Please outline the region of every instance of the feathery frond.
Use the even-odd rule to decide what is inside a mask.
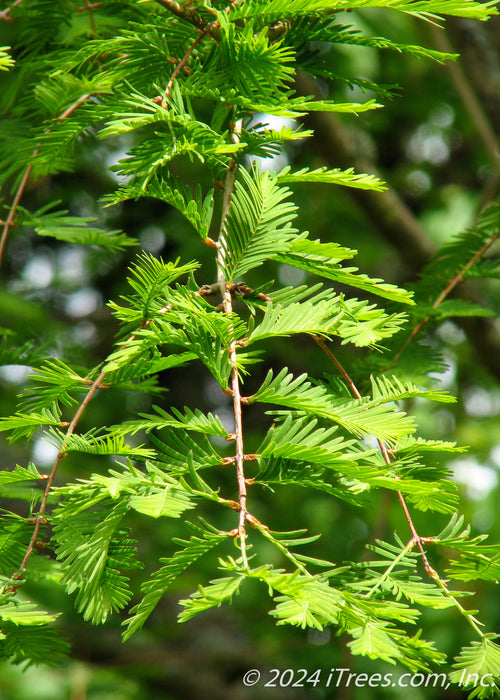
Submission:
[[[274,377],[271,370],[258,391],[247,400],[252,403],[257,402],[276,404],[329,419],[345,428],[356,436],[371,435],[391,443],[404,436],[413,433],[415,429],[412,418],[388,406],[366,399],[354,400],[339,398],[329,392],[321,385],[314,386],[304,374],[295,378],[284,368]]]
[[[127,628],[123,635],[124,641],[141,628],[161,598],[167,591],[178,576],[186,569],[217,546],[228,537],[225,533],[209,530],[203,530],[197,527],[191,526],[197,533],[188,540],[176,539],[175,543],[182,546],[172,557],[159,559],[163,566],[154,573],[150,580],[144,583],[140,588],[145,597],[131,609],[131,617],[124,622]]]
[[[225,222],[225,234],[222,241],[222,271],[228,281],[232,281],[269,259],[275,258],[288,249],[296,231],[290,224],[295,217],[296,207],[285,200],[292,194],[288,189],[277,185],[276,178],[266,171],[260,172],[256,170],[251,175],[241,168],[239,174],[241,179],[237,180],[228,215]]]

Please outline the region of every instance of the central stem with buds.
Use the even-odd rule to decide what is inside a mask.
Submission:
[[[239,515],[239,522],[236,534],[239,538],[243,563],[246,568],[248,564],[246,550],[246,531],[245,526],[248,515],[247,506],[247,484],[244,472],[244,464],[245,456],[244,451],[242,417],[242,404],[237,363],[236,343],[234,339],[230,344],[228,349],[231,368],[231,389],[235,426],[234,436],[235,442],[235,460],[238,489]],[[231,280],[227,280],[224,273],[224,258],[226,250],[225,240],[226,232],[226,220],[229,209],[237,171],[237,163],[234,157],[230,163],[225,180],[221,220],[221,225],[217,247],[217,281],[222,294],[223,311],[227,314],[231,314],[233,310],[231,290]],[[232,140],[235,144],[239,143],[242,126],[242,121],[238,120],[233,127]]]

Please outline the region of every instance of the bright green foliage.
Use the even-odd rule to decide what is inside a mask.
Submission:
[[[1,624],[2,636],[0,643],[0,650],[1,658],[27,667],[36,664],[45,664],[56,667],[62,665],[66,660],[69,649],[69,645],[61,638],[56,629],[48,624],[52,619],[48,616],[42,623],[30,624],[29,610],[25,617],[19,609],[16,623],[6,621]]]
[[[295,240],[287,252],[277,257],[280,261],[306,271],[335,281],[342,284],[346,284],[401,303],[412,304],[412,295],[405,290],[401,290],[393,285],[385,283],[381,280],[372,280],[365,275],[352,274],[358,271],[356,267],[343,268],[337,264],[340,260],[351,257],[356,252],[333,244],[326,244],[300,237]]]
[[[236,16],[247,17],[258,16],[269,22],[275,19],[288,16],[321,14],[323,12],[330,12],[358,7],[385,7],[422,16],[433,16],[437,14],[447,14],[463,16],[469,16],[479,19],[485,19],[489,16],[488,9],[493,8],[493,3],[488,3],[484,5],[474,2],[457,2],[457,0],[445,0],[431,4],[412,0],[342,0],[334,5],[328,0],[269,0],[258,0],[254,3],[241,5],[236,12]]]
[[[340,398],[329,392],[322,386],[313,386],[305,374],[295,378],[284,368],[274,379],[270,371],[261,387],[249,400],[253,402],[259,402],[276,404],[304,412],[311,413],[337,423],[358,437],[365,434],[391,441],[414,432],[415,428],[411,418],[378,401],[371,401],[367,399],[350,399]]]
[[[47,409],[43,409],[40,413],[31,412],[28,414],[19,413],[10,417],[0,419],[0,431],[13,431],[9,438],[11,442],[24,438],[31,438],[39,426],[50,425],[58,426],[61,425],[61,420],[60,415],[56,415]]]
[[[163,201],[179,210],[193,226],[203,239],[207,238],[211,221],[213,209],[213,191],[209,191],[203,200],[200,186],[196,192],[196,199],[192,198],[191,191],[177,178],[171,176],[160,181],[156,180],[149,182],[146,189],[140,186],[128,185],[122,187],[105,199],[108,206],[115,205],[121,202],[142,197],[151,197]]]
[[[292,81],[299,70],[330,77],[313,42],[342,43],[401,51],[444,62],[450,55],[367,36],[336,19],[342,10],[368,7],[403,12],[437,23],[446,14],[485,20],[495,12],[493,4],[454,0],[250,0],[229,4],[199,0],[169,12],[169,2],[101,2],[93,10],[92,40],[77,20],[77,1],[24,0],[11,10],[22,23],[19,66],[2,101],[8,114],[1,160],[2,180],[18,186],[28,166],[36,177],[71,169],[93,136],[123,149],[112,170],[124,179],[103,199],[107,208],[148,197],[174,208],[195,230],[191,249],[214,252],[207,272],[201,260],[165,260],[142,252],[131,264],[123,296],[108,303],[119,327],[113,349],[98,366],[84,369],[52,351],[6,337],[0,347],[2,363],[34,368],[14,414],[0,419],[10,441],[44,435],[58,448],[45,500],[31,482],[46,481],[34,465],[16,467],[0,474],[0,493],[30,502],[32,519],[5,512],[0,531],[0,568],[3,586],[0,601],[0,655],[17,661],[58,663],[66,649],[50,625],[57,615],[41,611],[25,597],[22,585],[35,572],[71,594],[84,619],[98,625],[126,607],[135,595],[130,573],[144,566],[131,527],[138,521],[153,529],[166,517],[195,535],[169,538],[178,548],[152,573],[141,574],[139,596],[129,611],[124,640],[140,630],[177,578],[204,556],[217,568],[213,550],[234,544],[236,557],[220,552],[218,578],[200,581],[196,590],[181,602],[180,622],[235,600],[248,582],[259,582],[277,624],[348,633],[351,653],[427,672],[446,657],[418,631],[407,633],[425,608],[438,610],[455,606],[481,637],[458,656],[453,681],[460,682],[460,672],[498,675],[500,654],[493,638],[481,631],[474,616],[457,601],[466,593],[454,590],[423,560],[424,547],[447,548],[449,579],[494,581],[500,577],[500,549],[471,534],[457,515],[457,489],[436,457],[440,452],[460,453],[463,447],[418,436],[412,401],[453,402],[455,397],[433,387],[432,374],[445,366],[429,346],[402,347],[401,331],[422,319],[486,313],[475,305],[438,298],[453,278],[498,277],[498,260],[482,257],[498,235],[500,205],[494,204],[473,227],[440,252],[412,293],[343,265],[357,253],[333,241],[318,241],[299,229],[292,189],[296,183],[321,183],[381,191],[386,187],[378,178],[346,169],[284,167],[277,173],[263,160],[285,152],[288,143],[311,135],[294,124],[277,128],[266,114],[295,118],[317,110],[358,114],[381,107],[375,100],[344,102],[295,95]],[[261,489],[310,488],[361,508],[382,489],[395,490],[406,507],[448,514],[451,522],[438,536],[396,535],[394,543],[377,541],[370,561],[337,564],[294,549],[312,544],[320,533],[278,533],[252,515]],[[138,244],[134,238],[63,210],[53,211],[53,203],[32,212],[19,208],[18,226],[66,244],[99,246],[112,254]],[[234,425],[194,405],[179,409],[164,399],[159,374],[188,372],[191,362],[202,366],[232,402]],[[268,344],[301,334],[333,355],[332,374],[297,373],[265,364]],[[155,405],[131,411],[129,420],[106,426],[92,412],[104,389],[121,399],[135,391],[154,397]],[[273,407],[255,453],[244,452],[246,405],[265,414],[261,404]],[[361,394],[335,358],[335,343],[372,352],[371,358],[351,368],[365,394]],[[60,462],[66,458],[86,467],[85,477],[55,488],[51,485]],[[42,554],[30,551],[34,522],[58,560],[37,569]],[[282,288],[272,278],[273,265],[293,267],[305,284]],[[259,268],[270,271],[265,286],[253,290],[252,274]],[[227,489],[227,474],[237,465],[239,493]],[[9,56],[0,48],[0,70],[13,67]],[[231,530],[222,529],[230,508],[236,513]],[[216,270],[217,281],[200,286],[194,275],[208,281]],[[474,689],[471,697],[487,697],[491,690]],[[272,546],[280,565],[265,559]],[[191,524],[195,510],[204,521]],[[84,410],[87,428],[78,425]],[[108,457],[120,457],[111,469]],[[243,472],[252,464],[250,480]]]
[[[223,244],[222,255],[222,271],[229,283],[265,261],[287,251],[296,230],[291,227],[291,221],[294,217],[296,208],[285,200],[292,194],[287,188],[279,187],[268,172],[261,173],[255,172],[255,181],[245,170],[241,170],[242,182],[237,181],[225,225],[226,233]]]
[[[485,246],[489,246],[499,237],[500,213],[500,207],[499,203],[493,203],[483,211],[476,224],[466,231],[454,237],[450,243],[446,244],[427,267],[424,272],[419,287],[419,303],[420,313],[425,315],[430,314],[442,317],[462,314],[467,315],[488,314],[488,309],[480,309],[477,305],[460,300],[447,300],[436,309],[432,308],[431,303],[440,293],[449,281],[459,274],[463,280],[478,277],[495,277],[499,275],[498,261],[483,257],[480,253]]]
[[[136,241],[125,234],[115,231],[109,231],[86,225],[96,220],[90,216],[86,218],[67,216],[68,211],[47,212],[48,207],[44,207],[43,211],[36,212],[32,215],[27,215],[24,223],[28,226],[32,226],[39,236],[50,236],[63,241],[85,245],[95,245],[114,250],[119,250],[125,247],[137,245]],[[58,203],[54,203],[51,208]]]
[[[9,54],[9,47],[0,47],[0,70],[8,70],[14,65],[14,61]]]
[[[468,697],[488,698],[497,695],[500,690],[500,646],[494,640],[494,635],[486,635],[481,642],[472,642],[471,646],[463,649],[455,665],[456,670],[450,674],[451,679],[466,689],[474,688]]]
[[[174,542],[184,546],[170,559],[159,559],[163,566],[153,574],[151,579],[142,585],[141,592],[145,594],[143,599],[131,611],[132,617],[126,621],[127,629],[123,636],[127,639],[141,628],[161,598],[166,592],[177,577],[187,568],[193,564],[200,558],[226,539],[227,535],[212,529],[204,530],[192,525],[191,526],[201,537],[194,535],[187,541],[178,539]]]

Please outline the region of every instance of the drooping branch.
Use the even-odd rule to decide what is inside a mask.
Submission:
[[[464,278],[465,273],[479,260],[496,241],[500,236],[500,230],[485,244],[482,247],[467,263],[461,271],[449,282],[445,288],[436,299],[432,305],[432,309],[437,309],[441,304],[451,293]],[[397,362],[404,350],[413,340],[429,321],[432,316],[426,316],[415,326],[394,357],[393,362]]]
[[[439,587],[466,619],[482,639],[485,635],[478,625],[473,612],[466,610],[449,589],[446,582],[430,564],[423,545],[439,542],[434,537],[423,537],[418,534],[403,494],[398,490],[397,495],[412,536],[400,556],[404,555],[416,545],[420,552],[426,573]],[[353,380],[334,354],[326,344],[324,338],[316,336],[315,341],[336,367],[348,385],[351,392],[355,398],[361,399],[362,397]],[[387,465],[391,465],[391,459],[386,446],[381,439],[377,440],[382,455]],[[396,559],[383,576],[388,574],[397,561]],[[367,598],[371,595],[379,584],[368,591]]]
[[[13,200],[6,220],[3,227],[2,235],[0,241],[0,267],[1,265],[3,256],[9,232],[14,223],[18,207],[23,195],[33,168],[32,162],[25,168],[25,170]],[[57,116],[56,122],[62,121],[68,117],[82,104],[90,98],[90,94],[84,94],[79,98],[58,117]],[[31,158],[32,161],[41,151],[38,147],[33,152]],[[49,129],[44,133],[51,133]]]
[[[203,39],[207,32],[207,28],[200,31],[198,36],[188,49],[183,57],[179,62],[176,67],[169,81],[165,90],[165,94],[161,104],[162,104],[162,107],[166,107],[167,101],[171,95],[171,90],[177,77],[182,69],[185,67],[188,60],[193,51],[201,40]]]
[[[402,493],[398,490],[397,494],[414,541],[417,545],[420,551],[425,570],[431,578],[436,578],[438,575],[430,565],[422,544],[422,539],[417,533],[404,497]],[[315,341],[322,350],[333,363],[345,380],[353,396],[358,399],[362,399],[362,396],[351,377],[339,361],[335,355],[326,344],[325,339],[316,335]],[[377,442],[382,455],[387,465],[390,466],[391,462],[390,456],[386,446],[379,438]]]
[[[423,268],[430,262],[435,251],[426,234],[413,214],[395,190],[390,187],[385,192],[351,189],[349,193],[371,221],[380,237],[390,244],[406,267],[411,278],[417,279]],[[360,172],[378,174],[376,166],[361,153],[355,141],[339,120],[331,113],[311,112],[306,119],[306,125],[314,130],[313,141],[328,167],[353,167]],[[496,378],[500,379],[500,331],[492,319],[481,317],[462,317],[456,319],[456,323],[464,330],[471,345],[475,350],[478,362],[484,365]],[[318,88],[312,79],[299,72],[296,81],[297,92],[302,95],[318,94]],[[462,298],[478,303],[478,298],[467,288],[454,287],[453,292]]]
[[[12,582],[8,590],[14,593],[21,584],[20,582],[35,547],[40,529],[44,522],[48,499],[55,478],[60,464],[66,456],[65,450],[69,439],[73,434],[86,408],[98,389],[103,388],[103,384],[104,380],[107,375],[107,371],[102,371],[98,376],[91,384],[83,400],[80,404],[73,418],[68,426],[62,443],[53,466],[47,479],[44,493],[38,514],[35,519],[33,532],[25,554],[19,569],[12,577]],[[129,337],[122,345],[120,349],[123,349],[137,338],[137,332]],[[151,320],[146,320],[141,325],[140,330],[147,328],[150,324]],[[168,311],[167,306],[159,311],[163,313]]]
[[[57,472],[61,462],[66,455],[65,450],[68,438],[73,434],[80,419],[86,407],[96,392],[100,387],[106,375],[106,372],[101,372],[89,389],[67,429],[64,441],[57,455],[56,459],[48,477],[39,511],[35,519],[33,532],[22,562],[19,569],[12,577],[13,582],[19,581],[23,575],[35,547],[41,526],[44,522],[48,499]],[[14,593],[19,584],[11,583],[10,590]]]

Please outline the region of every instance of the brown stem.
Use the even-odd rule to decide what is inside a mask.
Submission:
[[[434,579],[439,578],[437,573],[429,563],[422,542],[423,538],[419,537],[413,522],[404,497],[399,490],[397,493],[400,504],[402,508],[413,538],[419,549],[421,554],[424,567],[427,574]],[[345,380],[349,387],[351,392],[355,398],[361,399],[362,397],[353,380],[334,354],[328,347],[324,339],[315,335],[315,340],[318,345],[334,364]],[[387,465],[391,465],[391,461],[389,453],[386,446],[381,439],[377,439],[378,446]]]
[[[243,437],[242,410],[242,400],[237,365],[236,341],[232,341],[229,347],[229,359],[232,367],[231,372],[231,391],[235,421],[234,437],[235,441],[235,460],[238,489],[239,513],[239,521],[237,533],[239,537],[243,563],[246,568],[248,564],[246,552],[246,530],[245,526],[249,515],[247,508],[247,482],[245,478],[244,467],[245,455]],[[226,176],[222,206],[221,221],[217,259],[217,280],[222,293],[224,313],[231,314],[233,310],[232,304],[231,285],[224,275],[224,242],[226,234],[226,221],[232,195],[237,169],[236,159],[232,158]],[[232,134],[232,140],[236,145],[240,139],[242,124],[240,119],[234,126]]]
[[[168,98],[170,98],[171,92],[172,87],[179,73],[183,69],[187,62],[191,54],[195,48],[207,33],[207,28],[200,30],[200,31],[198,36],[189,48],[182,59],[178,63],[169,81],[165,90],[165,96],[162,101],[162,107],[166,107]]]
[[[8,21],[12,21],[12,18],[10,16],[11,10],[15,7],[21,4],[23,0],[15,0],[10,7],[7,8],[0,12],[0,22],[1,20]]]
[[[231,384],[233,391],[233,407],[235,419],[235,431],[236,435],[235,446],[235,452],[236,474],[238,486],[239,498],[239,524],[238,528],[244,567],[248,566],[245,542],[246,537],[245,526],[248,514],[247,507],[247,497],[246,482],[244,470],[244,455],[243,432],[241,401],[238,372],[236,365],[236,355],[234,342],[232,343],[229,350],[230,361],[232,365],[231,378]],[[232,310],[232,305],[230,301],[225,309],[229,314]]]
[[[353,381],[339,361],[337,359],[333,352],[328,348],[324,339],[318,336],[315,336],[315,340],[318,345],[328,357],[334,364],[345,380],[349,387],[352,393],[357,399],[361,399],[362,397],[359,391]]]
[[[2,235],[0,242],[0,267],[1,264],[10,228],[13,224],[19,203],[22,197],[32,170],[32,166],[30,163],[27,167],[24,173],[19,186],[17,190],[6,220],[4,224]],[[31,159],[35,158],[39,154],[39,149],[36,149],[32,154]]]
[[[449,295],[458,284],[463,281],[464,274],[476,263],[495,242],[500,236],[500,232],[497,232],[466,264],[462,270],[452,279],[436,299],[431,307],[436,310],[439,306]],[[427,316],[418,323],[413,329],[394,357],[392,362],[396,363],[405,349],[422,329],[429,321],[432,316]]]
[[[33,167],[30,163],[26,168],[9,211],[9,213],[4,225],[0,242],[0,267],[2,260],[4,251],[10,229],[13,225],[18,206],[23,195]],[[55,121],[61,121],[69,116],[84,102],[90,97],[90,94],[84,94],[62,113]],[[40,150],[38,147],[33,152],[31,157],[32,161],[38,154]],[[50,133],[50,129],[47,129],[44,134]]]
[[[80,419],[87,406],[94,395],[101,386],[107,374],[107,371],[102,371],[99,375],[92,383],[90,387],[68,427],[54,464],[48,477],[40,508],[35,520],[34,529],[24,557],[19,569],[12,577],[12,583],[8,589],[11,592],[15,592],[19,584],[14,583],[22,577],[35,547],[40,528],[45,520],[44,516],[46,511],[49,494],[57,472],[59,465],[66,455],[65,451],[69,437],[73,434]],[[136,339],[138,333],[133,333],[121,347],[121,350]],[[151,321],[144,321],[141,325],[141,329],[147,328]]]
[[[95,39],[97,37],[97,33],[96,26],[93,14],[92,9],[96,7],[96,3],[92,5],[89,1],[90,0],[85,0],[85,8],[87,11],[89,18],[90,25],[92,34]]]
[[[22,562],[17,573],[13,575],[12,580],[15,581],[19,580],[23,574],[34,549],[41,525],[44,520],[44,515],[46,511],[48,497],[60,463],[66,455],[65,450],[67,444],[67,440],[73,433],[86,407],[106,376],[106,372],[102,372],[93,383],[79,407],[66,432],[65,437],[48,478],[40,508],[35,520],[34,530]],[[15,591],[16,585],[11,585],[10,590]]]

